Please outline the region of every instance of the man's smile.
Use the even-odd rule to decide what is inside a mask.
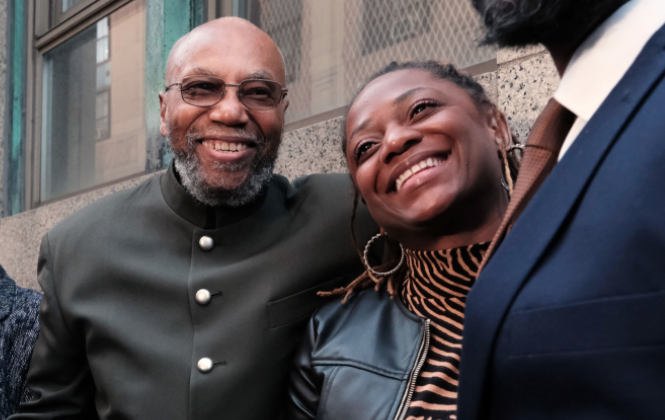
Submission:
[[[222,139],[216,138],[214,139],[202,139],[196,142],[201,144],[199,152],[203,157],[219,162],[237,162],[251,159],[257,152],[257,144],[254,140],[235,138],[226,138]]]

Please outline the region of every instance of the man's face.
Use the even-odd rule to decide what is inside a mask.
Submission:
[[[479,12],[487,29],[483,44],[497,44],[502,47],[507,46],[521,46],[542,43],[547,45],[558,44],[571,33],[576,33],[585,28],[590,27],[597,21],[607,18],[611,13],[628,0],[472,0],[472,4]]]
[[[221,101],[209,107],[194,106],[184,102],[181,95],[180,87],[176,85],[160,95],[161,111],[161,133],[170,139],[175,158],[176,169],[186,190],[198,200],[207,205],[241,206],[250,202],[269,184],[280,143],[287,100],[282,100],[276,109],[258,111],[249,109],[238,100],[237,88],[229,87]],[[222,29],[213,27],[191,34],[174,58],[171,69],[167,74],[167,84],[177,83],[187,76],[203,75],[216,77],[229,84],[237,84],[246,79],[263,78],[285,84],[283,66],[279,52],[268,37],[254,28]]]

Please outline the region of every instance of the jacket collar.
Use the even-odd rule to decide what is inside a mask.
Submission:
[[[162,174],[160,182],[163,196],[166,202],[171,209],[181,217],[199,228],[208,229],[213,229],[220,228],[235,223],[248,217],[260,210],[265,200],[267,194],[260,195],[254,202],[244,206],[236,208],[220,207],[210,207],[199,202],[186,191],[182,186],[177,176],[173,161],[164,174]]]
[[[4,269],[0,265],[0,321],[7,317],[12,311],[14,303],[16,299],[17,291],[17,287],[15,283],[7,274]]]
[[[665,25],[652,38],[642,51],[633,65],[589,122],[569,151],[548,177],[483,272],[468,297],[464,329],[461,381],[459,388],[459,417],[468,420],[478,420],[482,414],[483,400],[493,347],[497,333],[514,298],[530,274],[599,167],[608,151],[617,139],[633,113],[665,70]]]

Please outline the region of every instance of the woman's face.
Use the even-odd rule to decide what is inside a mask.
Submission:
[[[347,145],[346,157],[352,177],[375,220],[390,234],[407,246],[418,248],[415,237],[423,231],[433,234],[455,234],[454,230],[473,229],[499,207],[507,202],[507,197],[501,186],[501,162],[498,157],[499,144],[508,132],[503,117],[497,121],[495,112],[481,110],[466,92],[451,82],[435,78],[426,71],[408,69],[389,73],[374,80],[362,91],[350,109],[346,125]]]

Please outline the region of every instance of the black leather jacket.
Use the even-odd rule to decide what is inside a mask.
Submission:
[[[291,373],[287,419],[363,420],[372,419],[400,420],[404,418],[415,386],[415,382],[426,355],[429,344],[429,321],[410,313],[399,299],[391,300],[387,292],[368,289],[352,295],[344,305],[338,300],[322,307],[311,318],[304,338],[297,353]]]

